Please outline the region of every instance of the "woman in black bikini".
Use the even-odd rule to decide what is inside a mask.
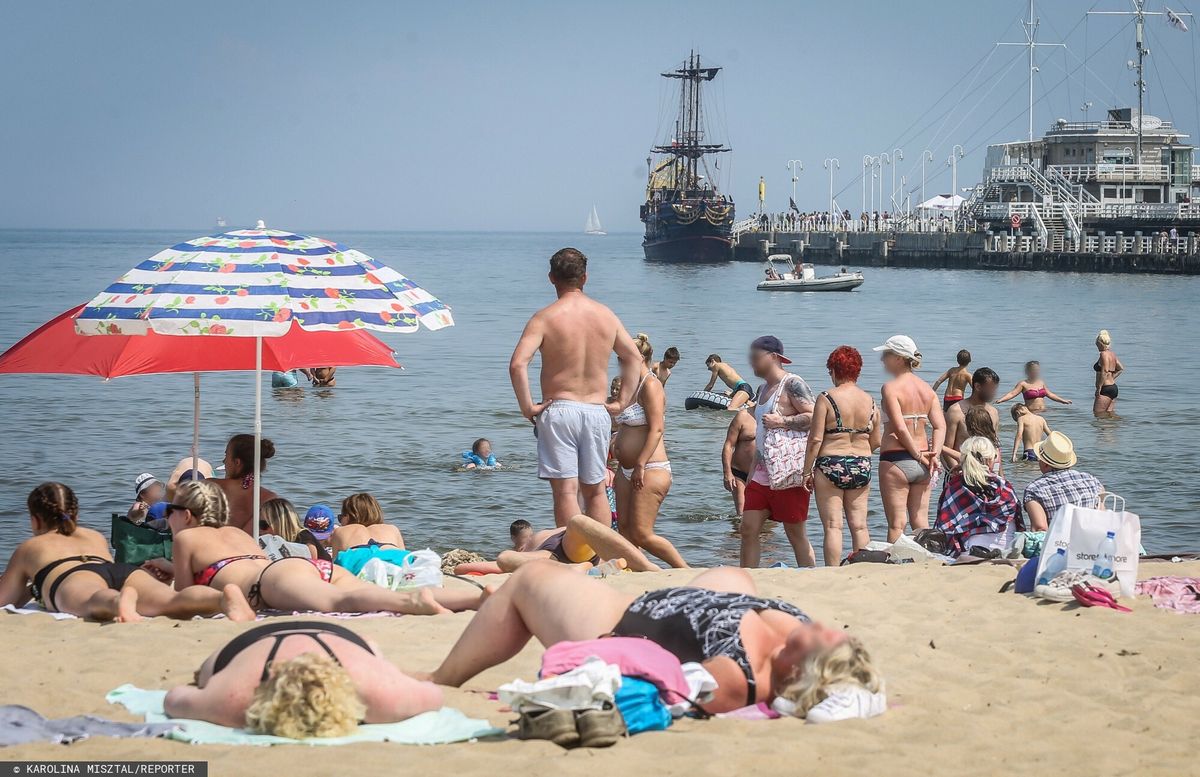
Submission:
[[[379,502],[370,493],[357,493],[343,500],[339,523],[331,535],[330,542],[335,558],[339,552],[353,548],[372,546],[377,547],[392,547],[402,550],[406,549],[400,528],[386,522]]]
[[[807,487],[815,490],[818,509],[824,528],[824,564],[835,567],[841,560],[843,515],[850,530],[853,550],[858,551],[870,542],[867,520],[867,503],[873,471],[871,455],[880,446],[883,429],[875,401],[856,384],[863,364],[860,352],[849,346],[839,346],[827,358],[827,368],[835,386],[817,397],[803,465]]]
[[[729,568],[712,569],[696,577],[689,586],[652,591],[637,598],[558,564],[530,564],[519,569],[481,608],[431,679],[441,685],[460,686],[472,677],[517,655],[532,636],[548,647],[562,641],[582,641],[607,635],[646,637],[674,654],[681,662],[700,661],[720,685],[714,700],[704,708],[716,714],[782,696],[795,703],[799,717],[826,697],[829,687],[841,683],[858,683],[874,693],[881,683],[862,644],[841,630],[813,623],[800,610],[784,602],[758,597],[752,578],[742,570]]]
[[[0,580],[0,604],[23,605],[33,598],[49,611],[67,613],[99,621],[134,621],[160,615],[183,619],[223,612],[235,621],[254,618],[239,592],[201,589],[177,593],[140,567],[113,561],[106,538],[96,531],[78,525],[78,503],[71,489],[61,483],[47,482],[34,489],[27,499],[33,537],[16,548]]]
[[[283,621],[268,623],[243,632],[205,660],[197,674],[195,684],[173,688],[165,699],[165,711],[172,717],[209,721],[217,724],[291,738],[346,736],[360,723],[396,723],[442,706],[443,694],[437,686],[411,678],[380,656],[378,647],[341,625],[317,621]]]
[[[476,608],[487,592],[424,588],[409,592],[395,592],[358,579],[343,569],[323,560],[299,557],[285,558],[271,563],[249,535],[227,524],[228,507],[222,490],[205,481],[180,485],[167,513],[168,523],[174,535],[174,572],[176,589],[182,591],[191,586],[236,586],[255,609],[276,609],[289,611],[344,612],[366,612],[381,611],[414,614],[434,614]]]
[[[1093,367],[1096,374],[1095,384],[1096,390],[1092,414],[1097,417],[1111,417],[1115,415],[1115,406],[1119,394],[1116,380],[1124,372],[1124,366],[1111,349],[1112,338],[1107,330],[1101,330],[1095,341],[1099,356]]]

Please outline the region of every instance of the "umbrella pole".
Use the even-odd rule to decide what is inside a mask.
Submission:
[[[197,372],[193,374],[194,380],[194,410],[193,437],[191,453],[192,453],[192,471],[198,471],[198,450],[200,403],[200,374]]]
[[[261,472],[261,448],[262,430],[261,426],[262,382],[262,336],[256,336],[255,355],[255,408],[254,431],[254,474],[252,524],[252,536],[257,543],[259,536],[259,519],[261,488],[260,482]]]

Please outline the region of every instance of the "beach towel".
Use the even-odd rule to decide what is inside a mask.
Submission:
[[[23,615],[42,614],[51,616],[55,620],[77,619],[77,616],[67,613],[51,612],[34,603],[30,603],[24,607],[20,607],[10,604],[4,605],[2,609],[12,614],[19,615]]]
[[[1200,614],[1200,577],[1162,576],[1139,581],[1136,585],[1136,594],[1150,596],[1155,606],[1181,613]]]
[[[60,744],[69,744],[93,736],[103,736],[121,738],[164,736],[177,726],[173,723],[122,723],[86,715],[57,719],[48,719],[31,709],[20,705],[0,705],[0,747],[17,745],[35,742],[50,742]]]
[[[322,745],[339,745],[360,742],[390,742],[420,745],[442,744],[503,735],[505,731],[492,727],[487,721],[468,718],[460,711],[450,708],[424,713],[403,722],[388,724],[362,724],[350,736],[331,738],[315,738],[300,740],[262,734],[254,734],[242,729],[235,729],[202,721],[169,718],[163,710],[167,691],[141,689],[126,683],[106,695],[107,702],[124,706],[130,713],[143,716],[147,723],[169,722],[175,727],[164,735],[170,739],[195,744],[266,745],[289,744]]]

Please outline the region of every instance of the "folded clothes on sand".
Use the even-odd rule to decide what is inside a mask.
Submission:
[[[601,709],[613,703],[622,682],[621,670],[617,665],[608,663],[598,658],[592,658],[562,674],[532,682],[517,679],[498,688],[499,700],[517,712],[545,709],[576,710]]]
[[[17,745],[35,742],[48,742],[68,744],[90,737],[99,736],[123,738],[164,736],[177,726],[173,723],[122,723],[85,715],[49,720],[30,708],[18,705],[0,705],[0,747]]]
[[[164,735],[171,739],[194,744],[266,745],[286,744],[337,745],[359,742],[389,742],[426,745],[459,742],[504,734],[503,730],[492,727],[487,721],[468,718],[460,711],[450,708],[424,713],[400,723],[359,725],[350,736],[299,740],[250,732],[201,721],[169,718],[163,710],[166,691],[141,689],[127,684],[110,691],[106,698],[111,703],[122,705],[133,714],[143,716],[147,723],[169,722],[174,729]]]
[[[1135,589],[1137,594],[1150,596],[1155,606],[1161,608],[1183,613],[1200,613],[1200,577],[1162,576],[1139,581]]]

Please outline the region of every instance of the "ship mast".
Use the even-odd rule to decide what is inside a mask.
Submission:
[[[1135,164],[1141,165],[1143,141],[1143,107],[1146,84],[1144,76],[1144,60],[1151,52],[1145,45],[1144,26],[1145,16],[1173,16],[1172,23],[1177,21],[1181,24],[1180,17],[1192,17],[1191,13],[1145,11],[1145,0],[1131,0],[1134,10],[1130,11],[1088,11],[1089,15],[1135,16],[1135,40],[1137,59],[1131,65],[1138,75],[1135,84],[1138,91],[1138,107],[1136,125],[1136,147]]]
[[[660,74],[666,78],[680,80],[680,104],[675,126],[675,137],[669,145],[654,146],[653,151],[670,155],[683,165],[684,183],[687,188],[695,187],[699,179],[699,166],[704,155],[730,151],[724,144],[704,143],[702,88],[702,82],[712,81],[721,69],[717,67],[703,67],[699,55],[692,51],[680,68]]]
[[[1035,16],[1034,0],[1029,0],[1029,17],[1027,21],[1022,21],[1022,26],[1025,31],[1026,37],[1026,42],[997,42],[997,46],[1019,46],[1028,48],[1029,71],[1028,80],[1028,139],[1031,143],[1034,139],[1034,78],[1038,70],[1035,61],[1035,54],[1038,47],[1067,47],[1062,43],[1041,43],[1037,41],[1037,31],[1040,24],[1040,18]]]

